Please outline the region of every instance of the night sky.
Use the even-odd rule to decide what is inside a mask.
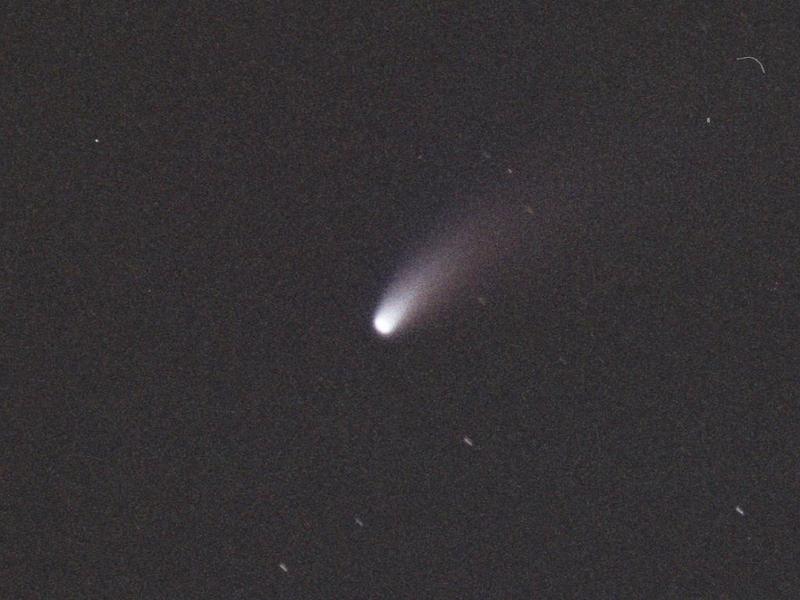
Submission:
[[[0,598],[483,599],[532,598],[800,598],[800,412],[798,151],[800,138],[800,9],[791,2],[727,2],[670,2],[659,8],[567,2],[492,3],[459,10],[432,3],[285,6],[175,3],[12,3],[0,17],[3,152],[0,419]],[[425,268],[428,249],[472,219],[490,232],[465,244],[506,249],[441,295],[442,306],[394,336],[380,337],[372,325],[380,300],[402,270]]]

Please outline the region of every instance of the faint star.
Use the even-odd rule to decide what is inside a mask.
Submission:
[[[282,571],[287,572],[288,572],[288,568],[286,564],[284,563],[280,563],[279,566]]]
[[[360,518],[355,518],[355,521],[358,526],[363,527],[364,523],[363,522]]]
[[[463,442],[467,445],[471,447],[475,446],[473,440],[470,438],[465,436],[463,439]]]
[[[737,513],[740,515],[744,516],[745,512],[744,511],[740,506],[736,506],[735,508]]]

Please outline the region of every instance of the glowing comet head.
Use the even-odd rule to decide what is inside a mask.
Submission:
[[[387,336],[391,334],[395,329],[397,325],[397,321],[394,315],[381,311],[379,311],[375,316],[373,324],[376,331],[382,335]]]
[[[373,325],[376,331],[383,336],[389,336],[396,332],[399,327],[407,316],[410,307],[408,299],[396,298],[387,298],[378,309],[373,320]]]

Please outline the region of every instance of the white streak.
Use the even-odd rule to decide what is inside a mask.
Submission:
[[[743,57],[739,57],[735,60],[739,61],[748,59],[753,60],[758,63],[761,69],[763,74],[767,74],[764,67],[760,60],[754,57],[750,56],[745,56]]]

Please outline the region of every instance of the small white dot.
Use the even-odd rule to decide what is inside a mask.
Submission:
[[[512,174],[513,172],[514,171],[510,168],[507,168],[506,171],[508,174]]]
[[[99,139],[97,138],[96,137],[93,141],[95,142],[93,143],[99,143]]]
[[[463,439],[463,442],[467,445],[471,447],[475,446],[473,440],[470,438],[465,436]]]
[[[355,518],[355,522],[358,526],[363,527],[364,525],[363,521],[359,518]]]
[[[710,124],[711,120],[711,118],[709,117],[706,118],[706,123]]]
[[[744,516],[745,512],[744,511],[740,506],[736,506],[735,508],[737,513],[740,515]]]
[[[282,571],[287,572],[288,572],[288,568],[286,564],[284,563],[280,563],[279,566]]]

